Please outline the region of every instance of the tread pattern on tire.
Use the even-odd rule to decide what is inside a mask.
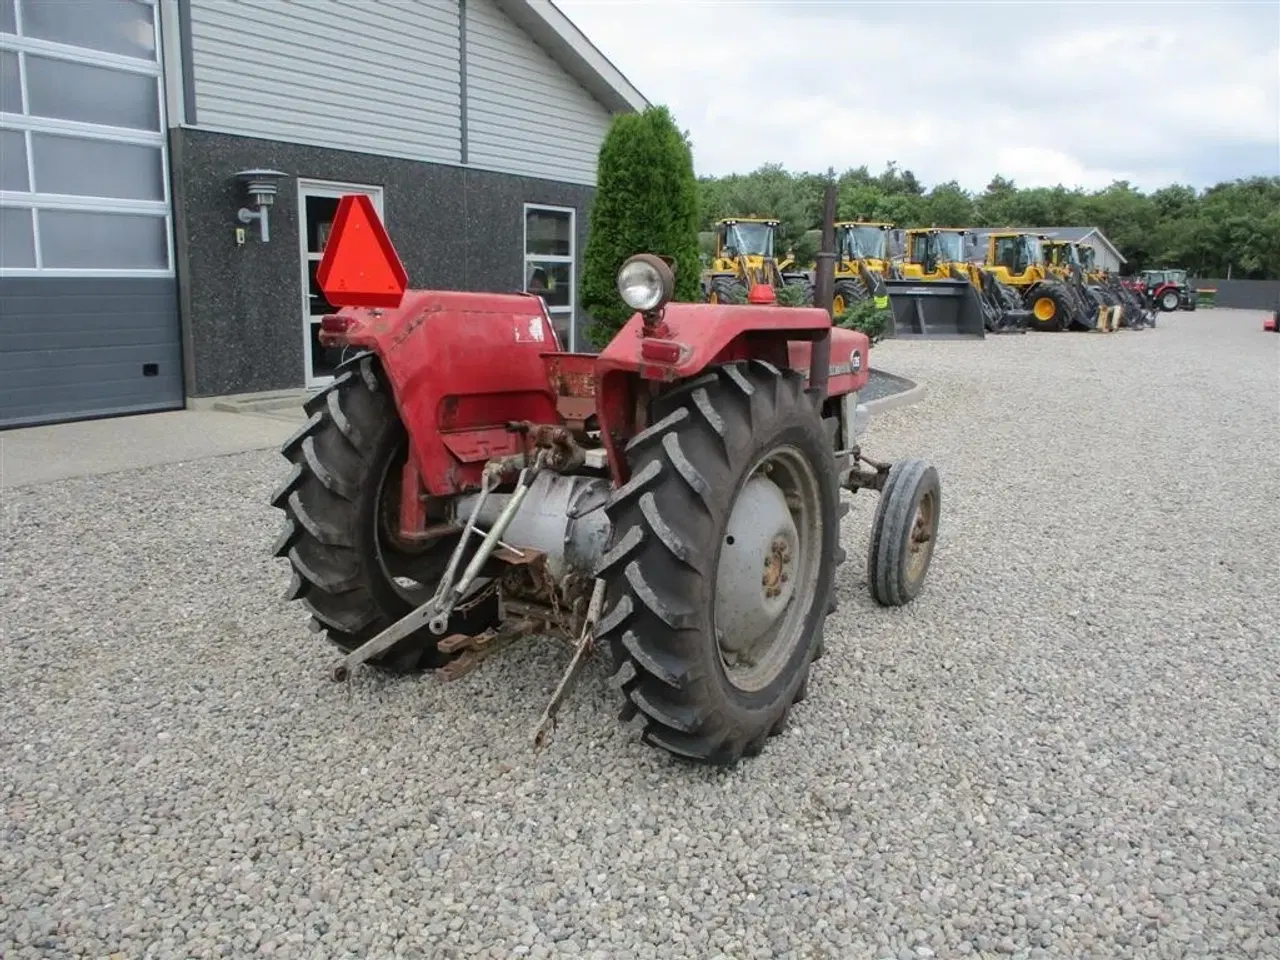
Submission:
[[[1026,299],[1026,308],[1032,312],[1029,322],[1031,329],[1042,332],[1056,332],[1066,329],[1069,324],[1072,311],[1071,301],[1062,286],[1046,280],[1029,288]],[[1055,305],[1055,315],[1047,321],[1037,318],[1034,313],[1034,305],[1040,298],[1051,298]]]
[[[853,304],[867,300],[871,296],[864,281],[859,277],[848,277],[836,280],[833,285],[833,297],[838,296],[842,298],[846,311]]]
[[[809,666],[822,650],[822,626],[828,613],[827,596],[820,596],[806,660],[783,699],[773,704],[764,730],[746,728],[726,712],[717,677],[708,677],[706,645],[716,643],[705,634],[699,605],[711,605],[718,543],[711,498],[726,495],[723,485],[731,472],[730,447],[761,418],[790,409],[812,409],[801,374],[754,361],[722,366],[664,395],[654,423],[631,440],[625,451],[633,472],[630,481],[616,490],[605,508],[616,534],[596,573],[606,581],[606,605],[596,633],[612,652],[615,683],[623,695],[622,720],[643,717],[643,741],[679,756],[718,766],[760,752],[769,736],[784,730],[791,705],[806,696]],[[830,481],[835,507],[823,518],[824,542],[834,541],[833,561],[827,580],[830,589],[839,559],[839,493],[835,483],[833,458]]]
[[[273,555],[288,559],[294,575],[283,599],[300,601],[312,616],[312,626],[343,651],[352,650],[411,610],[411,604],[394,592],[357,531],[372,528],[372,510],[368,501],[376,495],[379,469],[404,432],[392,396],[381,379],[373,355],[364,352],[342,363],[333,381],[303,404],[308,420],[280,448],[293,467],[269,502],[285,513],[284,527],[273,548]],[[448,659],[437,651],[435,641],[424,636],[404,640],[371,664],[402,672],[438,665]]]
[[[712,279],[710,285],[710,292],[716,295],[718,304],[726,304],[745,303],[748,291],[745,284],[738,277],[726,276],[719,276]]]

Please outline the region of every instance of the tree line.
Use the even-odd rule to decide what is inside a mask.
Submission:
[[[1147,193],[1122,180],[1095,191],[1063,187],[1020,188],[1011,180],[997,174],[981,193],[968,192],[953,180],[926,188],[911,171],[892,163],[876,176],[864,165],[838,174],[838,219],[884,221],[901,227],[934,226],[1020,227],[1097,226],[1127,259],[1126,272],[1163,267],[1181,267],[1197,277],[1264,279],[1280,279],[1280,176],[1258,176],[1220,183],[1202,190],[1178,183]],[[698,178],[698,216],[704,244],[717,219],[730,216],[766,216],[780,219],[780,250],[792,250],[806,263],[816,251],[813,231],[821,227],[821,206],[827,175],[791,172],[774,163],[745,174]]]

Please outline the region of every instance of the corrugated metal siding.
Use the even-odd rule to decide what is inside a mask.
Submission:
[[[461,159],[460,54],[458,0],[190,0],[197,126],[244,135],[422,160],[458,163]]]
[[[490,0],[466,0],[467,90],[467,135],[469,163],[497,171],[595,185],[598,152],[611,119],[610,113],[558,65],[557,63]]]
[[[169,278],[39,278],[0,278],[0,427],[71,420],[85,417],[181,408],[184,402],[176,281]]]

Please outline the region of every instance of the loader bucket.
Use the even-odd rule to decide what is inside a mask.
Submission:
[[[984,338],[986,332],[982,307],[977,291],[968,281],[953,279],[925,281],[908,279],[894,279],[885,277],[882,281],[889,297],[893,317],[885,336],[902,339],[913,338],[947,339]]]

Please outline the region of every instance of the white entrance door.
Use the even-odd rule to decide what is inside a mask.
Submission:
[[[301,179],[298,183],[298,199],[303,301],[302,306],[305,384],[309,388],[317,388],[331,382],[335,368],[341,359],[341,351],[322,347],[318,339],[320,320],[324,315],[335,312],[320,290],[316,278],[319,265],[340,198],[346,194],[361,193],[370,197],[380,218],[384,216],[382,187]]]

